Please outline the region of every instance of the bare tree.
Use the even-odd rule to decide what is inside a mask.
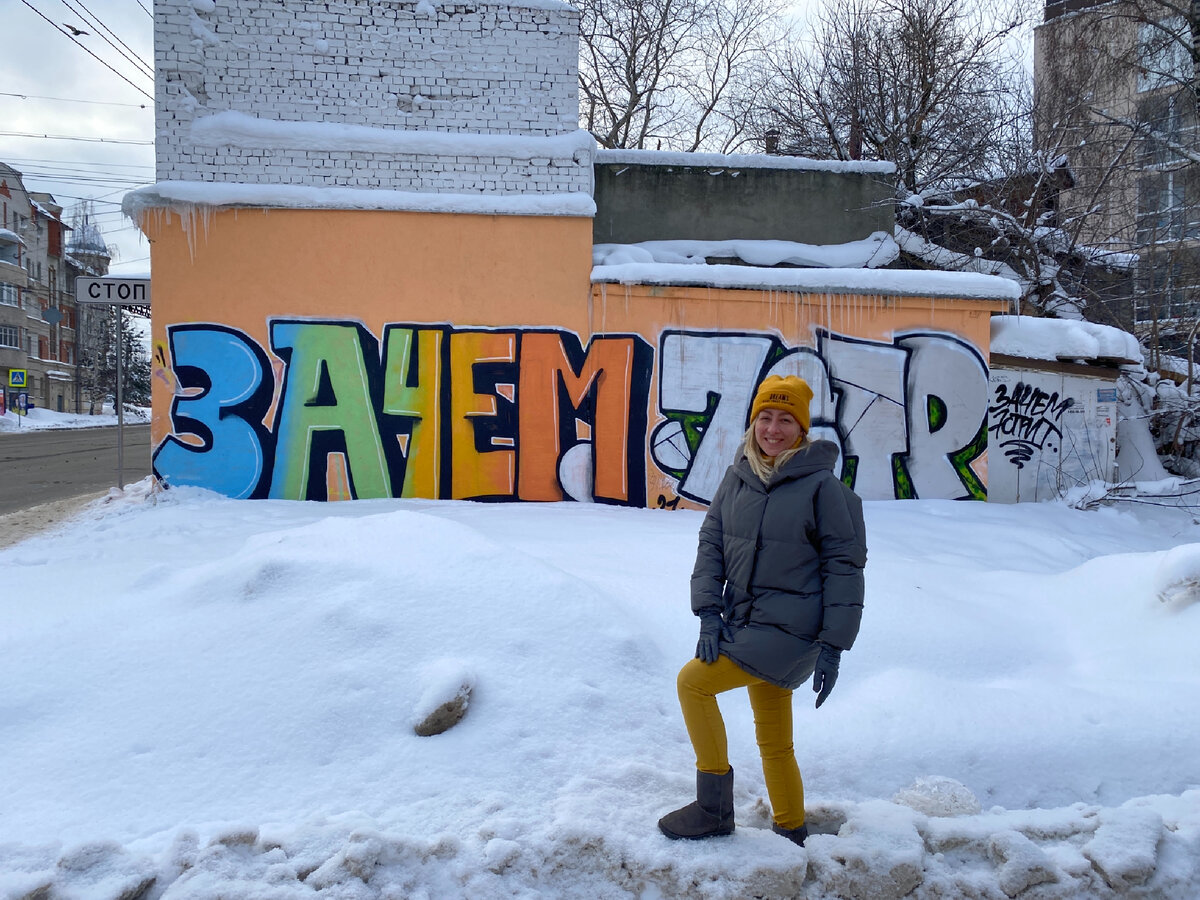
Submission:
[[[1115,0],[1070,16],[1054,16],[1039,30],[1036,141],[1039,147],[1057,147],[1069,153],[1078,186],[1063,196],[1063,214],[1082,243],[1135,253],[1141,258],[1128,305],[1122,313],[1124,328],[1137,329],[1155,358],[1163,343],[1180,351],[1183,335],[1190,334],[1198,313],[1196,286],[1200,284],[1200,137],[1197,128],[1196,32],[1200,25],[1200,5],[1157,0]]]
[[[1004,15],[956,0],[831,0],[816,14],[811,48],[788,44],[777,53],[770,102],[764,105],[760,127],[778,129],[782,151],[821,158],[886,160],[896,163],[900,191],[912,193],[996,176],[1002,141],[1019,111],[1013,107],[1012,94],[1024,76],[1008,49],[1008,37],[1021,22],[1015,8]]]
[[[763,83],[757,75],[768,47],[779,28],[780,0],[573,0],[580,12],[580,119],[603,147],[618,148],[696,150],[701,149],[727,150],[737,145],[745,128],[754,86]]]

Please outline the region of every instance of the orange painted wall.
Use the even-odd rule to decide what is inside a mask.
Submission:
[[[392,212],[246,209],[187,220],[168,212],[149,212],[142,225],[152,243],[155,365],[154,434],[156,472],[170,483],[204,485],[231,495],[323,499],[388,496],[529,500],[585,499],[635,505],[704,506],[741,433],[755,386],[767,373],[798,373],[815,385],[814,434],[840,442],[843,474],[865,496],[982,496],[985,490],[988,317],[1006,302],[887,296],[820,295],[773,291],[591,284],[591,221],[581,218]]]

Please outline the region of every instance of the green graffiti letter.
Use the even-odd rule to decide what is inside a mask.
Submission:
[[[351,494],[355,498],[391,497],[387,464],[374,413],[364,342],[374,344],[373,339],[359,325],[285,321],[271,323],[271,349],[288,363],[276,421],[276,453],[270,496],[283,499],[320,499],[310,487],[310,475],[325,483],[329,452],[343,449]],[[314,455],[318,457],[318,470],[312,471]]]

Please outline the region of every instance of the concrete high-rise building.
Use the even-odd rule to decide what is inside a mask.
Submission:
[[[1035,142],[1040,150],[1067,156],[1075,186],[1061,195],[1058,218],[1083,245],[1105,252],[1137,254],[1136,275],[1126,296],[1112,298],[1100,319],[1137,331],[1150,348],[1181,353],[1200,315],[1200,136],[1197,130],[1195,78],[1191,56],[1196,24],[1178,13],[1181,7],[1151,0],[1047,0],[1043,24],[1035,30]]]

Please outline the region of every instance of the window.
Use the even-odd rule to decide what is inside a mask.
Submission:
[[[48,338],[45,336],[38,336],[38,359],[49,359],[49,353]]]
[[[1165,243],[1200,237],[1200,197],[1195,179],[1185,170],[1180,169],[1150,174],[1138,181],[1137,239],[1143,245]]]
[[[1156,251],[1146,255],[1142,260],[1136,276],[1135,317],[1136,321],[1194,319],[1200,307],[1200,260],[1182,251]]]
[[[19,331],[17,327],[0,325],[0,346],[10,347],[20,349]]]
[[[1169,17],[1157,23],[1143,23],[1139,29],[1139,51],[1138,92],[1144,92],[1170,86],[1185,86],[1191,82],[1193,68],[1189,50],[1192,43],[1190,30],[1184,17],[1179,15]]]
[[[1146,129],[1138,148],[1138,163],[1143,166],[1156,168],[1179,165],[1188,162],[1175,146],[1191,146],[1195,136],[1194,115],[1187,113],[1187,105],[1179,95],[1168,96],[1156,95],[1138,101],[1136,113],[1138,124]]]
[[[20,292],[16,285],[8,284],[0,284],[0,304],[18,307],[20,306]]]

